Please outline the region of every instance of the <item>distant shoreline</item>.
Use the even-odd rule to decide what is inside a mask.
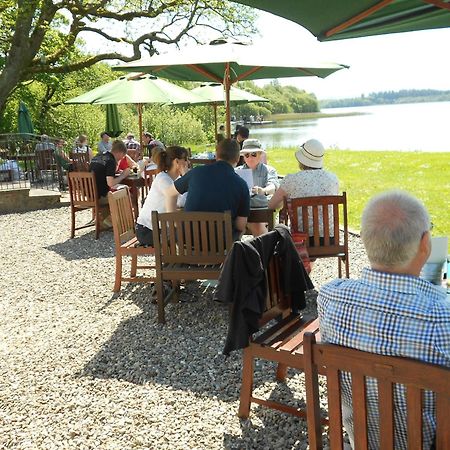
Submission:
[[[291,113],[275,114],[268,116],[268,120],[280,121],[289,120],[306,120],[322,118],[340,117],[351,116],[355,116],[364,115],[369,113],[360,112],[356,112],[351,112],[327,113],[320,112],[304,113]]]

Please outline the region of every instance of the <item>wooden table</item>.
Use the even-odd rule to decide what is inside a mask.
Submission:
[[[131,199],[135,217],[137,219],[139,212],[139,191],[142,186],[144,186],[144,179],[139,175],[131,175],[121,181],[121,183],[126,185],[130,187],[130,191]]]
[[[250,208],[250,214],[247,221],[249,223],[268,223],[268,229],[269,231],[273,230],[275,221],[274,218],[275,210],[267,208]]]

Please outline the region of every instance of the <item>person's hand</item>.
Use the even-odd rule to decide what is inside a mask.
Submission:
[[[252,189],[252,192],[255,194],[260,195],[264,195],[265,191],[264,192],[264,188],[258,186],[254,186]]]

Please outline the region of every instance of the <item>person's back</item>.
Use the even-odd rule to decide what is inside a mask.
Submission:
[[[322,287],[318,297],[318,310],[322,341],[379,354],[414,358],[426,362],[450,367],[450,305],[444,292],[418,276],[429,254],[429,218],[423,206],[415,199],[405,194],[396,192],[379,195],[369,203],[363,214],[361,232],[371,265],[371,269],[364,269],[359,280],[336,280]],[[375,382],[369,379],[367,385],[369,436],[369,448],[379,448],[378,424],[377,389]],[[395,391],[396,439],[396,449],[406,448],[406,402],[403,386],[397,386]],[[424,448],[429,448],[435,434],[434,398],[427,393],[424,399]],[[350,381],[344,373],[342,379],[344,425],[352,440],[353,435],[352,410]]]
[[[95,175],[96,182],[98,194],[99,197],[105,197],[109,191],[109,188],[107,182],[107,176],[114,177],[115,175],[117,163],[115,158],[111,152],[107,152],[105,153],[99,153],[95,156],[92,159],[89,166],[89,171],[94,173]]]
[[[235,140],[225,139],[218,144],[216,152],[217,162],[213,164],[196,167],[182,177],[175,181],[173,189],[170,194],[172,198],[172,204],[167,211],[174,209],[176,195],[187,193],[187,197],[184,209],[188,211],[221,212],[230,211],[233,221],[236,238],[239,233],[244,231],[250,209],[250,199],[248,187],[244,180],[235,173],[234,168],[239,158],[239,147]]]

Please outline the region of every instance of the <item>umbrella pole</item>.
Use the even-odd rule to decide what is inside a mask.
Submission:
[[[214,140],[216,143],[217,139],[218,130],[217,123],[217,103],[213,103],[214,115]]]
[[[227,138],[231,138],[231,128],[230,105],[230,67],[229,63],[226,63],[225,70],[224,82],[225,94],[226,119],[226,130]]]
[[[139,139],[141,151],[142,153],[142,138],[143,134],[142,117],[142,107],[143,105],[139,103],[140,104],[137,104],[138,115],[139,133]]]

